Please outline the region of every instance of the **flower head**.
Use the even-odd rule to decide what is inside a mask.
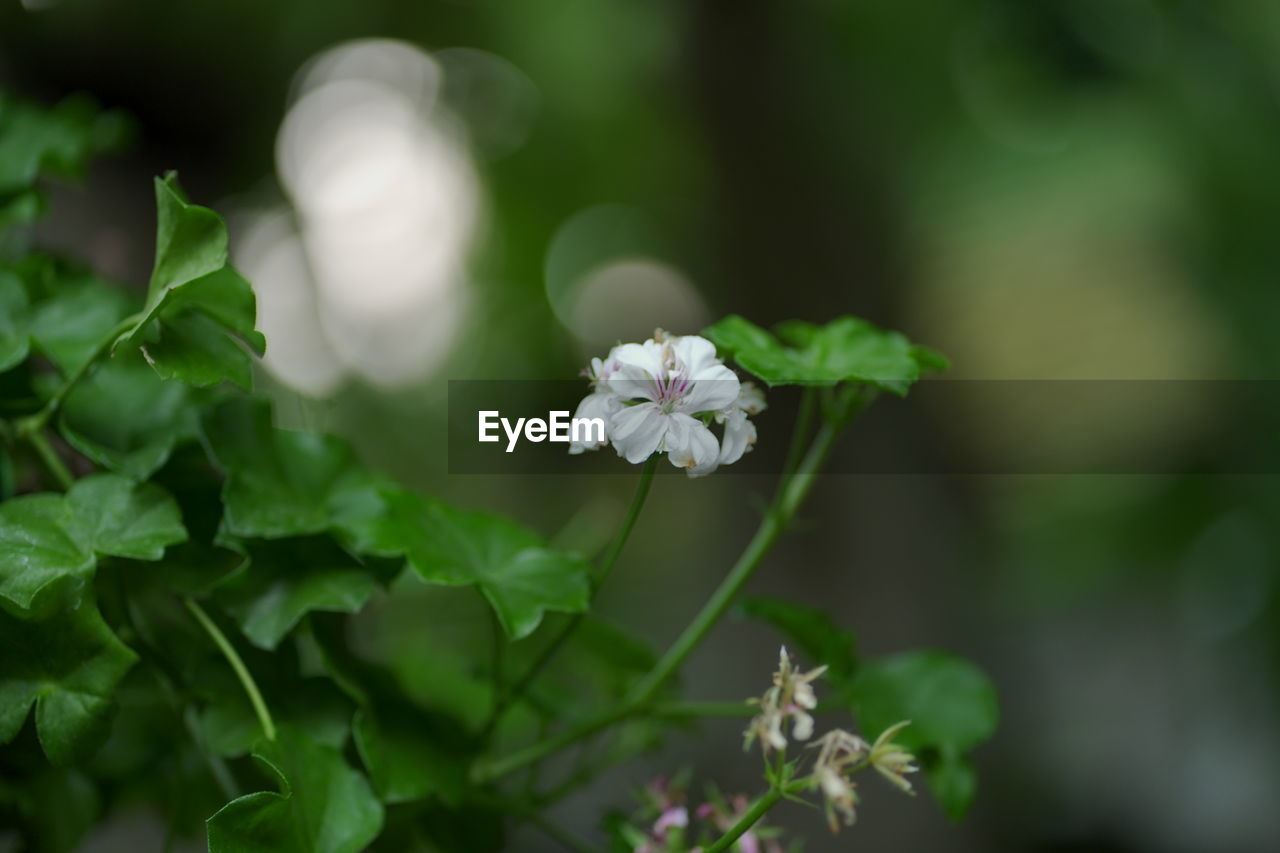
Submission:
[[[570,453],[579,453],[611,443],[619,455],[636,465],[656,453],[666,453],[671,464],[685,469],[690,476],[702,476],[736,460],[756,441],[756,430],[746,417],[763,409],[763,396],[752,387],[745,390],[735,374],[718,359],[712,342],[697,336],[675,336],[658,329],[649,341],[616,345],[604,359],[594,359],[586,372],[594,391],[579,404],[575,418],[601,418],[606,425],[605,441],[573,442]],[[711,422],[723,425],[723,445],[709,427]]]
[[[752,719],[745,734],[744,748],[749,748],[756,739],[760,740],[765,751],[785,748],[788,743],[783,727],[790,720],[790,735],[797,740],[806,740],[813,734],[813,717],[807,712],[816,707],[817,702],[812,683],[826,671],[825,665],[803,673],[797,671],[787,648],[781,647],[779,658],[779,667],[773,676],[773,685],[759,698],[748,701],[761,707],[760,713]]]
[[[858,802],[855,783],[848,777],[857,764],[866,756],[870,748],[862,738],[843,730],[835,729],[822,736],[811,746],[819,748],[819,754],[811,777],[813,784],[821,790],[824,798],[826,815],[832,832],[837,832],[841,823],[847,826],[853,824],[856,818],[856,806]]]
[[[868,761],[880,774],[905,793],[915,794],[911,783],[904,774],[917,772],[919,768],[915,763],[915,757],[903,747],[892,740],[895,735],[911,723],[909,721],[902,721],[885,730],[870,747]]]

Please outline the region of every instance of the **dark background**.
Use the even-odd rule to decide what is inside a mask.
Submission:
[[[945,351],[956,379],[1198,380],[1155,409],[1077,402],[1008,408],[917,403],[903,422],[850,434],[923,472],[985,471],[992,457],[1033,473],[1044,454],[1080,459],[1082,472],[1115,458],[1158,458],[1160,474],[835,475],[820,483],[797,529],[770,556],[751,589],[828,608],[871,655],[932,644],[972,656],[996,679],[1004,713],[998,737],[976,753],[982,784],[973,814],[953,827],[926,798],[907,800],[868,780],[859,825],[833,842],[815,812],[785,806],[777,819],[809,837],[808,850],[1259,851],[1280,837],[1278,497],[1273,476],[1207,474],[1204,454],[1237,436],[1250,448],[1273,441],[1274,396],[1233,397],[1211,380],[1274,378],[1280,353],[1277,233],[1280,217],[1280,5],[1270,0],[923,0],[394,2],[6,0],[0,7],[0,85],[46,103],[82,90],[135,117],[137,145],[95,167],[83,187],[59,189],[37,240],[87,257],[100,272],[139,287],[151,260],[151,175],[176,167],[189,194],[230,217],[238,262],[258,289],[269,353],[260,383],[277,395],[282,422],[344,433],[373,465],[464,504],[495,506],[583,548],[607,539],[629,496],[635,473],[616,460],[614,476],[446,476],[446,379],[565,379],[614,341],[645,337],[655,324],[687,333],[730,311],[762,323],[856,313]],[[602,596],[603,611],[662,646],[684,625],[749,535],[769,478],[659,479],[633,542]],[[465,670],[470,613],[446,591],[396,590],[362,617],[357,642],[462,707],[478,695]],[[560,806],[558,817],[585,833],[650,777],[688,764],[726,791],[758,788],[757,761],[739,751],[739,720],[710,723]],[[765,688],[779,638],[759,625],[729,619],[688,664],[683,685],[693,699],[741,699]],[[86,850],[130,849],[160,835],[152,815],[117,813]],[[420,673],[424,637],[434,630],[455,638],[457,673]],[[786,442],[787,425],[761,420],[761,450]],[[541,849],[542,837],[518,835],[514,849]]]

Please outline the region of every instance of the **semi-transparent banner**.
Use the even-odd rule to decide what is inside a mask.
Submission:
[[[907,474],[1280,474],[1280,380],[957,380],[937,379],[918,382],[904,399],[885,392],[850,425],[824,470],[830,473]],[[452,380],[449,384],[448,462],[451,474],[622,474],[631,468],[612,439],[620,409],[610,412],[590,406],[576,419],[581,401],[592,391],[584,380]],[[802,388],[763,389],[766,408],[749,416],[755,443],[740,459],[718,468],[715,473],[776,474],[784,467],[802,396]],[[677,405],[666,405],[661,388],[628,400],[620,408],[647,404],[649,412],[629,414],[647,430],[690,424],[676,415],[692,416],[722,446],[727,440],[724,410],[687,411],[688,395],[671,395]],[[822,389],[814,389],[816,420],[821,418]],[[658,470],[679,474],[679,469],[664,462]]]

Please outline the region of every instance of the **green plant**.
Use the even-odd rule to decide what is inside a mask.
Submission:
[[[33,850],[66,850],[112,806],[139,800],[164,813],[175,837],[206,831],[210,851],[330,851],[498,848],[505,826],[530,821],[573,848],[589,845],[546,820],[542,810],[613,763],[630,758],[673,722],[701,716],[755,714],[747,703],[682,703],[671,692],[677,671],[730,608],[806,500],[836,440],[878,393],[905,394],[922,372],[944,366],[939,355],[857,319],[783,324],[775,335],[733,316],[703,332],[720,353],[768,385],[806,386],[788,465],[759,527],[709,600],[661,656],[590,612],[593,597],[622,553],[648,492],[658,454],[644,451],[635,499],[611,545],[595,566],[509,519],[413,492],[362,465],[348,446],[332,436],[276,428],[268,400],[251,393],[253,357],[263,352],[251,287],[227,261],[227,230],[217,213],[188,202],[171,174],[156,181],[157,235],[154,268],[143,303],[67,259],[28,250],[21,238],[9,240],[0,274],[0,693],[0,817]],[[992,734],[996,713],[992,687],[974,666],[938,651],[861,661],[850,635],[820,613],[777,600],[751,600],[743,611],[776,627],[824,670],[836,696],[831,707],[856,713],[867,731],[896,733],[899,720],[913,720],[888,752],[867,746],[867,766],[907,768],[917,755],[947,813],[962,815],[974,793],[974,775],[965,753]],[[348,641],[346,619],[403,576],[431,585],[475,587],[493,613],[495,643],[472,656],[492,685],[487,706],[472,699],[461,714],[426,703],[394,670],[362,658]],[[11,222],[27,222],[40,209],[39,174],[74,172],[101,141],[105,119],[79,107],[46,113],[6,100],[0,103],[0,205]],[[818,784],[780,751],[766,756],[767,792],[739,814],[726,801],[709,808],[709,850],[731,849],[781,797],[798,797]],[[590,713],[538,692],[547,663],[583,638],[604,678]],[[535,770],[552,755],[623,729],[633,731],[549,787],[536,784]],[[682,457],[672,436],[661,445],[675,463],[702,470],[696,436]],[[508,746],[517,709],[541,733],[521,746]],[[537,651],[502,665],[505,647],[533,635]],[[713,413],[673,420],[662,429],[703,429]],[[729,411],[726,425],[749,447],[747,425]],[[844,772],[848,749],[823,765]]]

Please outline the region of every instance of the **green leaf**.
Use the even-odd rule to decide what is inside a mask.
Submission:
[[[151,483],[137,484],[125,477],[113,474],[97,474],[78,480],[67,493],[66,497],[78,538],[99,554],[142,560],[160,560],[166,547],[187,540],[177,503],[160,487]]]
[[[31,311],[30,333],[33,345],[60,369],[64,375],[77,371],[97,349],[104,338],[132,309],[132,302],[125,292],[94,276],[66,269],[50,260],[43,265],[44,288],[49,290]]]
[[[26,291],[18,277],[6,271],[0,271],[0,372],[7,370],[25,360],[29,347],[29,335],[27,327],[27,317],[28,301]]]
[[[971,763],[962,757],[947,751],[927,769],[929,786],[948,818],[955,821],[963,817],[971,806],[977,791],[977,774]]]
[[[251,286],[228,264],[226,227],[221,217],[210,209],[187,203],[177,186],[175,174],[156,181],[157,219],[156,253],[146,307],[137,324],[121,336],[120,342],[140,342],[144,355],[160,376],[200,386],[213,385],[225,379],[247,388],[251,385],[252,359],[241,343],[261,356],[266,342],[255,329],[255,299]]]
[[[334,516],[333,504],[340,492],[362,474],[348,446],[336,437],[272,428],[269,406],[263,401],[236,398],[214,409],[203,419],[202,430],[217,466],[227,475],[222,497],[225,504],[224,528],[229,534],[249,538],[282,538],[323,532],[330,527]]]
[[[23,621],[0,610],[0,743],[7,743],[17,734],[31,706],[35,705],[36,732],[46,754],[55,764],[66,764],[89,755],[101,742],[112,705],[110,695],[138,658],[110,631],[91,600],[83,600],[77,607],[65,609],[41,621]]]
[[[30,609],[38,594],[56,582],[69,579],[77,584],[82,583],[90,576],[97,562],[90,547],[77,536],[63,495],[41,494],[13,499],[0,504],[0,597],[21,609]]]
[[[846,381],[868,384],[902,396],[924,371],[945,368],[945,360],[936,352],[913,344],[900,333],[882,330],[863,320],[850,316],[840,317],[823,326],[797,321],[780,324],[772,334],[738,315],[730,315],[704,330],[703,334],[713,342],[723,355],[732,357],[739,365],[771,386],[793,384],[829,385]]]
[[[0,229],[30,223],[39,217],[46,208],[46,203],[41,193],[35,189],[19,190],[9,194],[0,193]]]
[[[339,751],[289,727],[282,727],[274,742],[266,743],[254,756],[278,780],[280,793],[264,791],[243,796],[230,802],[207,821],[209,853],[358,853],[376,838],[383,824],[384,810],[364,777],[346,764]]]
[[[212,386],[226,380],[246,389],[252,388],[252,363],[245,353],[225,332],[223,327],[207,315],[195,310],[167,312],[165,319],[158,325],[157,340],[143,345],[142,352],[161,379],[178,380],[199,387]]]
[[[115,147],[124,138],[125,126],[120,114],[100,112],[91,100],[81,97],[70,97],[51,109],[23,102],[0,94],[0,197],[19,193],[32,187],[42,172],[74,177],[82,171],[85,160],[92,154]]]
[[[457,510],[439,501],[389,487],[379,494],[383,502],[380,513],[363,517],[358,524],[347,523],[358,550],[384,556],[403,555],[419,577],[428,582],[449,585],[477,585],[493,607],[505,632],[514,640],[528,635],[538,626],[545,611],[582,612],[587,607],[589,566],[579,557],[551,550],[537,535],[510,520],[486,513]]]
[[[262,665],[252,665],[267,703],[277,724],[303,733],[316,742],[341,750],[345,745],[350,732],[354,703],[328,678],[299,678],[294,670],[273,659]],[[241,687],[224,667],[204,679],[200,685],[209,697],[209,703],[200,714],[200,726],[208,746],[215,754],[225,757],[239,757],[247,754],[258,745],[263,736],[260,722]]]
[[[848,693],[852,687],[852,680],[857,668],[856,640],[853,634],[842,629],[834,623],[829,615],[823,611],[803,605],[778,599],[761,597],[746,599],[741,606],[743,613],[752,618],[771,624],[794,642],[797,648],[815,664],[824,664],[829,667],[826,676],[830,683],[843,693]]]
[[[994,687],[982,671],[965,659],[941,651],[914,651],[864,663],[855,682],[855,708],[864,731],[872,736],[904,719],[912,723],[898,735],[897,740],[912,750],[932,749],[959,754],[986,740],[994,733],[998,719],[998,706]]]
[[[376,580],[361,564],[325,536],[296,539],[251,542],[245,545],[246,562],[238,571],[219,584],[215,594],[251,642],[264,649],[274,649],[302,618],[311,611],[355,612],[365,604],[376,588]]]
[[[440,726],[442,719],[421,711],[411,715],[389,711],[377,717],[372,709],[363,709],[356,714],[353,724],[356,745],[379,796],[388,804],[410,802],[437,795],[447,803],[457,803],[466,787],[469,765],[466,758],[450,747],[460,736],[458,732]]]
[[[175,446],[196,437],[198,422],[191,389],[180,383],[163,381],[140,359],[120,352],[78,385],[63,403],[59,431],[71,446],[98,464],[137,480],[146,479],[167,461]]]
[[[77,481],[66,495],[41,494],[17,498],[0,504],[0,597],[22,610],[29,609],[39,594],[56,582],[68,580],[80,585],[90,577],[96,565],[95,553],[142,560],[158,560],[167,545],[183,541],[186,536],[176,504],[164,490],[153,484],[138,484],[114,474],[99,474]]]

